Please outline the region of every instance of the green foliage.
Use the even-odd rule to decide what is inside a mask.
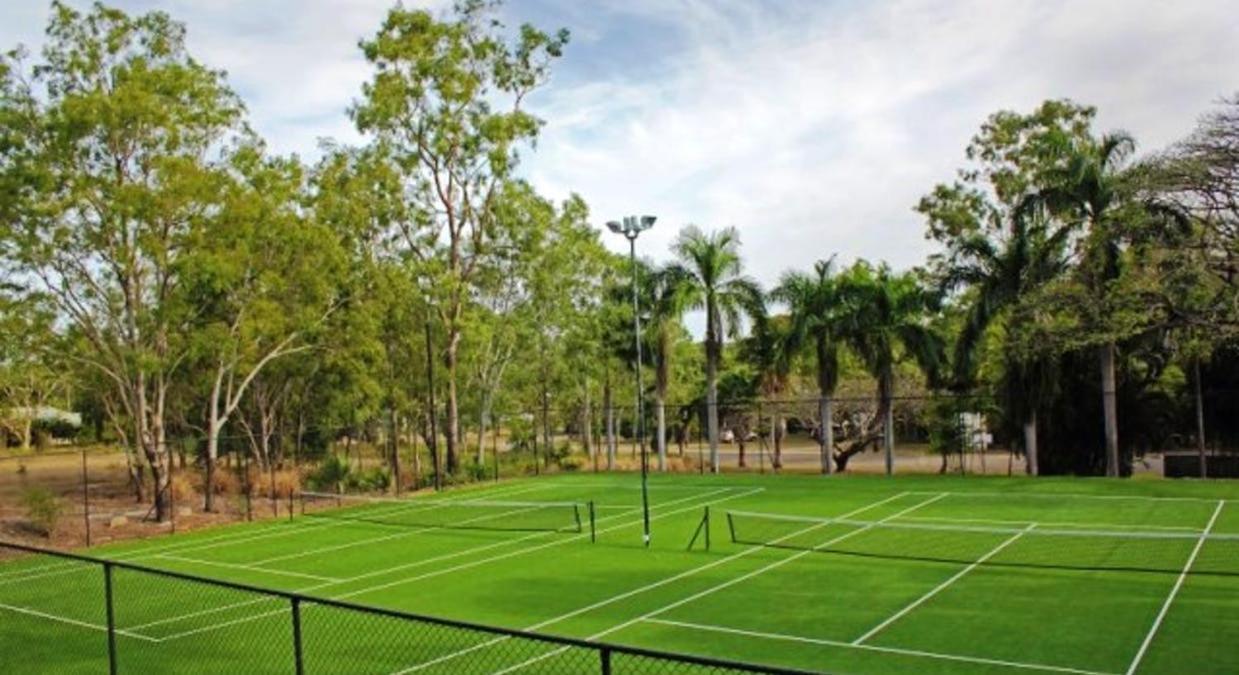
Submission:
[[[352,470],[347,460],[333,453],[327,455],[311,473],[306,478],[307,485],[312,489],[336,492],[342,491],[349,483],[352,478]]]
[[[46,536],[50,536],[54,530],[63,512],[64,507],[59,498],[48,489],[40,487],[32,487],[24,490],[21,495],[21,503],[25,511],[28,522],[39,532]]]

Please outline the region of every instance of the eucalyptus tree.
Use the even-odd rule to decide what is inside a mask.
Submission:
[[[351,115],[360,131],[378,138],[390,151],[403,173],[403,195],[412,203],[411,213],[393,228],[409,258],[419,264],[418,275],[444,335],[443,358],[447,373],[446,429],[447,472],[456,471],[460,441],[459,386],[459,355],[475,281],[490,244],[499,192],[516,167],[519,147],[535,140],[541,122],[524,108],[525,98],[548,78],[551,62],[560,55],[569,35],[564,29],[552,35],[526,24],[511,41],[491,14],[494,3],[478,0],[462,0],[448,18],[436,19],[430,12],[399,7],[390,10],[377,34],[360,45],[375,71]]]
[[[12,201],[5,208],[6,254],[54,303],[58,314],[81,335],[88,348],[75,356],[85,365],[100,371],[115,388],[121,415],[132,425],[132,441],[141,447],[155,482],[155,514],[161,521],[169,516],[166,408],[170,388],[188,353],[185,337],[194,312],[183,300],[182,260],[192,236],[219,202],[223,156],[243,129],[243,107],[220,72],[208,69],[185,51],[185,28],[159,11],[132,17],[99,3],[83,14],[59,2],[53,3],[41,62],[28,73],[18,51],[0,64],[0,118],[4,119],[7,146],[0,179]]]
[[[873,423],[880,422],[887,474],[893,473],[893,451],[894,439],[893,404],[896,364],[905,357],[915,362],[932,382],[936,380],[944,358],[944,341],[929,321],[936,308],[936,294],[925,287],[914,272],[894,273],[884,264],[876,267],[861,259],[840,276],[840,291],[847,309],[844,332],[847,343],[877,382],[878,410]],[[850,455],[863,449],[864,444],[856,444],[836,458],[840,470],[844,468]]]
[[[673,273],[683,279],[684,306],[689,309],[704,310],[706,315],[705,351],[706,356],[707,424],[710,452],[711,470],[716,473],[720,470],[718,446],[719,432],[717,380],[725,336],[738,334],[745,312],[761,304],[762,293],[756,282],[743,274],[743,263],[739,252],[740,244],[738,232],[730,227],[707,233],[691,225],[682,229],[672,247],[678,261],[673,267]]]
[[[783,275],[778,286],[771,293],[773,299],[787,304],[791,319],[787,344],[788,351],[796,352],[811,344],[815,360],[818,403],[820,457],[822,473],[831,474],[834,448],[833,411],[833,397],[839,380],[840,368],[839,351],[846,326],[839,281],[834,271],[834,258],[815,262],[812,273],[789,271]]]
[[[220,435],[250,390],[263,410],[256,420],[261,431],[255,454],[261,466],[271,460],[268,448],[275,411],[271,397],[277,390],[256,379],[276,360],[311,348],[313,335],[337,305],[336,283],[344,266],[342,251],[332,230],[303,215],[300,208],[305,185],[303,168],[297,160],[265,156],[261,148],[251,145],[240,148],[230,159],[228,184],[218,207],[210,217],[210,227],[192,232],[187,241],[190,251],[182,262],[188,300],[197,310],[192,322],[191,355],[204,363],[210,385],[206,401],[205,510],[214,511],[214,478]]]

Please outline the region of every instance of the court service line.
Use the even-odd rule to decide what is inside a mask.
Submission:
[[[205,560],[179,556],[171,554],[160,554],[154,557],[161,559],[185,563],[231,569],[237,569],[274,575],[308,579],[323,582],[333,582],[339,580],[335,578],[283,570],[275,570],[260,568],[245,564]]]
[[[1116,675],[1111,673],[1044,664],[1029,663],[943,653],[864,644],[859,645],[843,641],[755,631],[720,626],[651,618],[644,622],[691,629],[775,640],[796,642],[903,655],[961,662],[991,665],[1021,669],[1068,673],[1076,675]]]
[[[1033,523],[1005,540],[978,559],[876,626],[859,637],[850,644],[855,645],[861,645],[871,638],[962,578],[982,564],[1018,540],[1037,525]]]
[[[1226,500],[1219,500],[1205,528],[1202,532],[1176,581],[1126,672],[1129,675],[1135,673],[1159,629],[1204,544],[1222,511]]]
[[[865,532],[882,523],[890,521],[926,506],[945,497],[947,493],[940,493],[935,496],[897,513],[869,524],[861,528],[830,539],[823,543],[781,559],[688,596],[645,614],[590,635],[586,640],[596,640],[697,600],[787,564],[798,559]],[[567,648],[560,649],[530,659],[510,667],[497,671],[492,675],[501,675],[519,670],[562,652]],[[777,543],[788,538],[809,532],[831,522],[827,520],[780,538],[770,543]],[[844,520],[843,516],[835,520]]]
[[[1202,531],[1198,527],[1183,526],[1146,525],[1140,524],[1099,522],[1057,521],[1042,521],[978,518],[963,518],[920,516],[910,516],[902,520],[925,522],[996,524],[1007,525],[1026,525],[1033,523],[1040,527],[1113,528],[1117,529],[1144,530],[1160,530],[1176,532],[1187,534],[1198,534]]]
[[[616,595],[558,616],[527,626],[523,630],[534,631],[576,616],[699,573],[759,551],[760,547],[752,547],[660,580]],[[434,666],[446,661],[486,648],[509,639],[506,635],[490,640],[399,671],[394,675],[401,675]],[[843,519],[856,515],[903,497],[909,493],[903,492],[856,509],[836,518]],[[825,520],[779,538],[776,542],[823,527],[832,521]],[[563,650],[559,650],[544,656],[548,657]]]
[[[465,563],[429,573],[367,588],[341,595],[329,596],[329,599],[342,599],[402,584],[429,578],[528,553],[577,540],[589,536],[587,533],[524,548],[520,550]],[[284,609],[263,613],[166,636],[159,641],[168,641],[263,618],[281,613]],[[662,513],[651,517],[652,521],[726,501],[755,494],[766,489],[758,487],[710,501]],[[598,534],[641,524],[639,520],[619,524],[613,527],[596,530]],[[658,506],[666,506],[708,496],[708,495],[696,495],[664,503]],[[364,576],[370,576],[380,572],[385,573],[423,563],[415,563],[370,573]],[[536,535],[546,535],[545,531],[513,540],[505,540],[502,544],[515,543]],[[617,514],[596,521],[600,522],[621,517],[628,514]],[[732,488],[721,488],[715,493],[732,491]],[[477,552],[471,549],[459,553]],[[501,544],[487,545],[492,548]]]
[[[302,593],[352,582],[372,576],[391,573],[391,572],[429,564],[479,551],[520,541],[534,535],[546,535],[546,532],[538,532],[518,539],[507,540],[443,555],[365,573],[351,577],[341,578],[299,589],[294,592]],[[186,619],[276,600],[270,597],[262,597],[166,618],[130,627],[134,631],[158,625],[177,622]],[[443,529],[443,526],[427,526],[412,531],[415,533]],[[271,571],[266,568],[256,568],[260,571]],[[484,517],[493,517],[492,513]]]
[[[1001,497],[1009,499],[1023,497],[1046,498],[1072,498],[1108,500],[1168,501],[1173,502],[1190,502],[1214,504],[1219,501],[1225,502],[1230,500],[1208,497],[1193,497],[1138,495],[1101,495],[1085,493],[1051,492],[1023,492],[975,491],[954,491],[946,493],[953,497]],[[912,494],[937,494],[931,491],[913,491]]]
[[[228,533],[215,537],[170,543],[162,546],[148,546],[141,549],[108,557],[112,560],[125,561],[148,559],[170,551],[183,552],[203,550],[259,540],[300,534],[344,525],[348,521],[314,522],[308,523],[302,520],[290,525],[282,521],[262,532],[256,533],[249,531]],[[0,585],[96,569],[94,565],[82,565],[74,563],[66,563],[62,565],[48,565],[11,572],[14,578],[0,580]],[[470,500],[470,499],[410,500],[406,508],[416,506],[418,510]],[[501,489],[508,490],[504,495],[518,494],[542,488],[545,486],[524,487],[518,490],[509,490],[519,486],[514,484]],[[49,569],[54,570],[50,572],[36,572]]]
[[[406,538],[415,534],[446,528],[443,526],[426,526],[419,529],[410,530],[406,528],[402,528],[396,533],[334,545],[316,548],[306,551],[267,558],[249,564],[259,566],[336,551],[398,539]],[[544,508],[540,504],[494,514],[489,514],[476,518],[463,521],[459,524],[468,524],[513,515]]]

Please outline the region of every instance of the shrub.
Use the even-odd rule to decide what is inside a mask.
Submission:
[[[351,473],[345,482],[345,486],[351,491],[372,492],[384,492],[391,486],[391,476],[387,469],[380,467],[376,467],[365,471]]]
[[[477,462],[476,458],[464,466],[468,480],[475,482],[479,482],[487,480],[492,476],[491,470],[484,464]]]
[[[174,500],[179,503],[184,503],[190,501],[195,497],[196,493],[195,487],[190,476],[185,473],[177,472],[172,475],[170,482],[170,489]]]
[[[59,499],[50,491],[44,488],[38,487],[25,490],[22,494],[22,503],[26,511],[27,519],[34,528],[45,536],[50,536],[54,530],[63,510],[63,506]]]
[[[586,463],[586,458],[581,455],[567,455],[558,458],[557,462],[559,469],[566,471],[577,471],[583,468]]]
[[[306,482],[313,490],[340,491],[348,480],[351,472],[351,468],[345,459],[330,453],[317,467],[307,475]]]

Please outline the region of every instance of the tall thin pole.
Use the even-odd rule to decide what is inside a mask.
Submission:
[[[427,319],[424,323],[429,404],[430,448],[434,473],[434,484],[436,492],[442,489],[442,480],[439,454],[437,448],[437,436],[435,390],[435,384],[430,323]]]
[[[637,422],[636,428],[638,446],[640,450],[640,456],[643,517],[643,538],[645,546],[649,547],[651,539],[648,494],[648,463],[644,445],[644,420],[641,333],[639,308],[638,271],[635,255],[635,244],[637,233],[627,234],[630,244],[630,262],[632,270],[632,293],[634,313],[634,335],[636,346],[636,375],[637,385],[636,400]]]

